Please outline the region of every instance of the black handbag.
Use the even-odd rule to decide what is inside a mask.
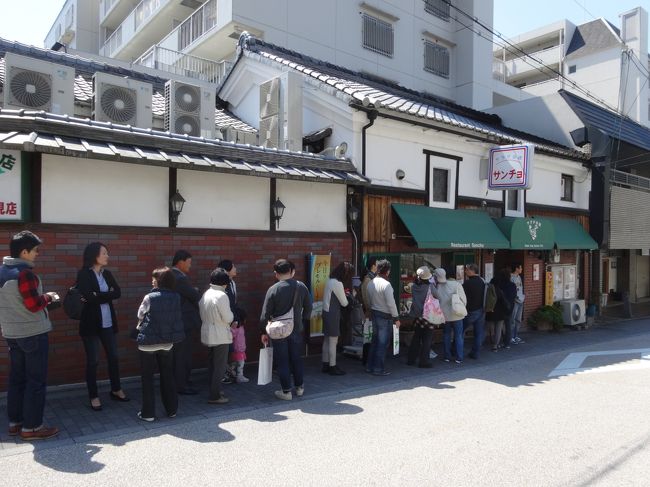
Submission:
[[[64,311],[69,318],[80,321],[84,305],[83,296],[75,284],[75,286],[71,287],[68,291],[63,301],[63,305]]]

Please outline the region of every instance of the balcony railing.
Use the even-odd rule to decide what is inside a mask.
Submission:
[[[102,19],[106,17],[111,10],[112,8],[119,0],[102,0],[101,5],[101,7]]]
[[[650,178],[639,176],[616,170],[611,170],[610,177],[610,183],[620,186],[625,186],[634,189],[639,189],[645,191],[650,192]]]
[[[232,66],[233,62],[224,60],[218,62],[209,60],[175,51],[158,46],[154,46],[134,62],[137,64],[156,69],[212,83],[220,84]]]
[[[122,46],[122,25],[120,25],[109,37],[105,42],[103,48],[102,54],[108,57],[112,57],[115,52]]]
[[[181,51],[194,42],[214,27],[217,23],[217,0],[208,0],[188,18],[175,29],[178,33],[178,50]],[[173,30],[170,37],[174,32]]]
[[[134,19],[135,23],[135,31],[152,16],[165,0],[143,0],[136,6],[135,11]]]

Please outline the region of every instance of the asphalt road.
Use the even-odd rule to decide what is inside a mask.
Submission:
[[[211,485],[228,486],[285,485],[322,486],[347,485],[536,486],[649,486],[650,460],[650,330],[650,321],[639,320],[619,327],[615,325],[597,332],[598,339],[554,341],[552,346],[533,338],[514,354],[458,367],[439,363],[430,372],[392,379],[368,377],[365,388],[333,390],[310,397],[308,381],[304,398],[290,402],[270,402],[260,407],[177,424],[170,421],[157,428],[81,442],[48,447],[45,442],[1,456],[2,486],[33,485]]]

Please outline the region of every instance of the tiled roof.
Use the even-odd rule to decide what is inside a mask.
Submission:
[[[92,76],[96,71],[122,76],[126,76],[153,84],[152,107],[153,116],[163,117],[165,112],[164,85],[167,79],[124,68],[90,60],[74,55],[28,46],[14,42],[10,42],[0,38],[0,86],[4,86],[5,74],[5,68],[4,55],[9,52],[32,57],[50,62],[67,65],[75,68],[76,74],[74,88],[75,101],[81,103],[91,103],[93,95]],[[224,127],[232,127],[243,132],[258,132],[255,128],[247,124],[228,111],[223,108],[215,108],[215,124],[218,129]]]
[[[0,147],[31,152],[38,152],[88,158],[207,171],[321,182],[365,185],[369,183],[367,179],[357,173],[355,166],[347,160],[333,159],[311,154],[271,149],[217,140],[186,136],[90,120],[31,111],[1,109],[0,114]]]
[[[502,125],[498,116],[471,109],[425,93],[416,92],[392,83],[382,83],[372,79],[366,75],[279,47],[248,35],[243,35],[240,39],[240,52],[245,56],[263,62],[277,64],[297,71],[335,89],[344,96],[351,105],[360,107],[365,101],[381,111],[394,112],[405,117],[412,116],[475,132],[499,142],[509,144],[532,143],[543,152],[583,160],[587,157],[584,153],[532,135]]]
[[[567,59],[596,53],[610,48],[622,46],[622,42],[613,26],[603,19],[596,19],[596,20],[577,26],[571,39],[566,55]]]
[[[601,130],[613,139],[623,141],[638,147],[646,151],[650,151],[650,129],[628,118],[599,106],[594,104],[567,91],[560,90],[560,94],[581,120],[587,126],[593,126]]]

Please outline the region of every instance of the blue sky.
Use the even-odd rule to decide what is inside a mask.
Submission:
[[[582,23],[603,16],[616,26],[620,25],[618,14],[640,5],[650,12],[650,0],[545,0],[541,1],[529,0],[494,0],[494,28],[507,37],[510,37],[565,18],[575,23]],[[0,37],[25,43],[41,46],[50,27],[65,2],[61,0],[30,0],[8,1],[4,0],[2,8],[2,15],[0,23]]]

